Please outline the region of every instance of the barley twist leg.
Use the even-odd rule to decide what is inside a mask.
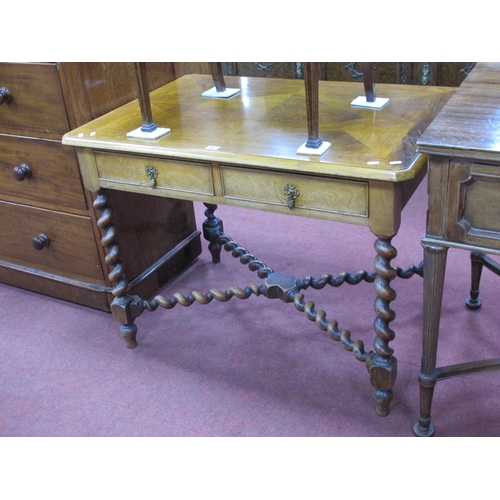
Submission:
[[[390,264],[391,260],[396,257],[397,252],[391,243],[392,237],[378,237],[375,243],[377,254],[375,261],[375,268],[376,272],[375,285],[377,296],[374,306],[377,316],[374,323],[374,328],[376,335],[374,343],[375,354],[367,361],[367,367],[370,374],[370,381],[374,389],[373,393],[376,404],[376,413],[381,416],[387,416],[390,411],[389,407],[393,397],[392,389],[397,375],[397,361],[389,344],[395,337],[394,331],[390,328],[389,323],[395,319],[395,313],[390,307],[390,303],[396,299],[396,292],[391,288],[390,283],[397,275],[397,271]]]
[[[137,307],[134,307],[135,299],[127,294],[128,290],[129,282],[125,275],[122,262],[120,256],[120,250],[116,236],[116,230],[113,221],[113,211],[109,201],[109,193],[105,190],[100,190],[94,202],[94,208],[99,212],[100,216],[97,222],[99,229],[104,233],[101,239],[101,243],[106,251],[105,261],[111,268],[109,275],[109,279],[113,287],[112,293],[115,297],[111,305],[111,309],[114,319],[121,324],[120,330],[127,343],[127,347],[132,348],[137,346],[136,336],[137,330],[134,320],[140,313]]]

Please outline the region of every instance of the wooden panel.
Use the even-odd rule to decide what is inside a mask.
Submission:
[[[367,217],[368,213],[367,200],[367,183],[317,177],[317,178],[298,175],[274,173],[222,166],[223,191],[224,197],[273,205],[287,206],[287,198],[283,190],[287,184],[291,184],[297,188],[300,194],[295,201],[295,208],[289,212],[299,214],[305,211],[314,211],[346,214]]]
[[[493,249],[500,249],[500,166],[491,166],[464,161],[449,160],[431,155],[429,173],[429,185],[433,187],[429,192],[429,212],[427,232],[427,236],[444,240],[449,243],[462,245],[468,244],[480,247],[488,246]]]
[[[377,62],[375,65],[375,79],[376,83],[389,83],[419,85],[432,85],[454,87],[458,87],[463,81],[470,70],[471,63],[443,62]],[[362,63],[358,62],[328,62],[326,65],[326,79],[340,81],[360,81],[362,74]]]
[[[0,106],[0,126],[7,129],[26,130],[22,134],[35,131],[41,133],[62,135],[69,130],[63,99],[57,73],[57,68],[55,64],[7,63],[0,63],[0,86],[9,88],[12,97],[9,103],[5,103]]]
[[[210,63],[208,62],[176,62],[172,64],[174,64],[175,74],[176,78],[180,78],[182,76],[190,74],[211,74]]]
[[[146,173],[146,167],[151,166],[157,170],[156,189],[160,191],[164,190],[213,195],[214,194],[210,164],[150,158],[104,154],[95,154],[99,178],[104,180],[115,181],[136,186],[150,187],[150,182]]]
[[[492,246],[500,249],[500,167],[480,165],[472,163],[468,164],[464,162],[451,162],[452,172],[450,179],[450,188],[457,191],[450,194],[450,201],[456,203],[457,210],[450,210],[450,215],[456,219],[452,222],[457,223],[461,231],[453,227],[452,235],[460,241],[475,244],[481,244],[481,240],[490,241]],[[496,243],[491,242],[496,239]]]
[[[476,177],[472,183],[467,187],[465,201],[464,220],[470,224],[472,230],[477,231],[493,231],[500,232],[500,178]]]
[[[3,226],[0,235],[0,248],[1,258],[17,264],[35,267],[42,270],[57,272],[76,279],[87,277],[96,280],[103,280],[89,218],[4,202],[0,202],[0,218]],[[42,233],[47,235],[51,244],[41,250],[36,250],[32,244],[32,239]]]
[[[196,224],[193,203],[188,201],[110,190],[110,203],[113,209],[114,219],[120,245],[121,256],[127,277],[130,281],[135,279],[150,266],[164,256],[166,252],[196,231]],[[143,297],[149,297],[154,294],[168,281],[178,274],[197,258],[201,251],[201,243],[198,236],[183,250],[177,254],[165,264],[155,269],[151,276],[137,288],[131,291]]]
[[[363,63],[359,62],[347,63],[349,62],[326,62],[326,75],[325,79],[335,81],[361,81],[363,68],[362,69]],[[397,63],[375,63],[375,81],[378,83],[398,83],[398,70]]]
[[[0,154],[0,193],[15,201],[31,205],[41,203],[59,210],[63,207],[86,210],[87,206],[80,179],[74,149],[64,146],[60,142],[4,135],[0,135],[0,140],[2,147]],[[13,174],[14,169],[24,163],[29,166],[31,176],[17,181]]]
[[[80,63],[83,76],[85,81],[88,98],[92,114],[92,118],[96,118],[137,98],[136,81],[132,63],[100,62]],[[151,91],[175,79],[174,63],[147,63],[149,90]]]
[[[474,63],[448,62],[376,62],[375,67],[375,83],[389,83],[419,85],[432,85],[458,87],[463,81]],[[303,78],[302,62],[269,62],[265,63],[249,62],[233,62],[231,63],[224,63],[225,73],[229,75],[240,76],[282,78]],[[325,80],[350,82],[361,81],[363,69],[363,62],[326,62],[321,64],[320,78]]]
[[[287,78],[303,78],[303,63],[299,62],[269,62],[265,63],[249,62],[239,62],[235,63],[225,63],[226,73],[232,75],[256,77]],[[324,80],[352,82],[355,81],[361,81],[362,75],[362,62],[326,62],[320,64],[320,78]],[[413,82],[412,77],[412,63],[375,62],[376,78],[376,82],[381,83],[403,83],[410,84]]]
[[[435,237],[442,238],[445,232],[446,218],[445,214],[447,202],[449,197],[448,192],[449,163],[447,159],[433,156],[430,156],[428,163],[428,186],[433,186],[434,188],[428,190],[428,201],[427,226],[426,233]],[[438,185],[439,189],[435,188]]]
[[[5,261],[0,260],[0,282],[60,299],[81,304],[104,311],[110,312],[109,302],[112,298],[109,288],[103,285],[94,285],[83,281],[73,280],[54,274],[45,272],[29,267],[16,265]]]
[[[300,67],[298,69],[297,65],[301,65],[303,63],[283,62],[239,62],[235,63],[232,63],[232,69],[231,73],[238,76],[259,77],[284,78],[293,79],[302,77],[302,71]]]
[[[437,65],[436,78],[435,85],[456,87],[460,86],[471,70],[474,63],[456,62],[443,62],[439,63],[433,63]]]

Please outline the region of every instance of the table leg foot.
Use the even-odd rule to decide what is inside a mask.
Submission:
[[[466,300],[466,305],[469,309],[473,310],[477,310],[481,307],[482,303],[481,299],[479,299],[479,295],[480,289],[479,289],[483,266],[483,258],[486,253],[476,252],[470,252],[471,268],[471,283],[470,296]]]
[[[111,312],[114,320],[121,324],[120,331],[126,342],[128,348],[135,348],[137,345],[137,327],[134,322],[136,318],[140,316],[144,310],[143,301],[137,296],[133,296],[125,295],[125,296],[115,298],[111,305]]]
[[[204,213],[207,218],[203,223],[203,233],[204,237],[209,243],[209,247],[208,247],[212,257],[212,262],[215,264],[220,263],[221,246],[218,242],[218,238],[224,233],[222,220],[216,217],[213,212],[219,207],[215,204],[204,203],[206,209]]]
[[[387,416],[390,412],[390,404],[393,398],[393,393],[392,388],[395,382],[397,374],[397,359],[394,357],[385,358],[375,353],[367,363],[367,367],[370,375],[370,384],[374,387],[373,396],[376,403],[376,413],[380,416]]]
[[[373,394],[376,404],[376,411],[377,415],[383,417],[387,416],[390,412],[390,404],[393,398],[393,390],[384,390],[374,389]]]
[[[134,348],[138,346],[136,338],[137,334],[137,327],[134,322],[130,324],[122,325],[120,327],[120,331],[126,342],[128,348]]]
[[[437,382],[437,378],[428,379],[420,374],[419,378],[420,390],[420,412],[418,421],[414,426],[413,431],[416,436],[423,437],[431,437],[434,433],[434,427],[431,423],[431,411],[434,388]]]
[[[477,310],[481,308],[482,304],[482,303],[481,299],[477,298],[478,299],[471,299],[470,297],[466,299],[465,303],[467,308],[471,310]]]
[[[434,427],[431,423],[430,425],[429,423],[427,427],[421,425],[420,423],[416,423],[413,428],[413,431],[416,437],[430,437],[434,435]]]

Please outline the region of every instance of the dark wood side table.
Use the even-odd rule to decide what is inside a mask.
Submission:
[[[424,315],[422,363],[419,376],[420,390],[420,418],[413,428],[417,436],[431,436],[435,432],[431,420],[431,408],[434,388],[438,381],[457,376],[500,369],[500,358],[440,367],[436,367],[439,326],[448,247],[460,248],[472,252],[500,254],[500,63],[478,63],[468,77],[418,141],[418,150],[429,155],[428,189],[429,195],[428,217],[426,234],[422,241],[424,249]]]

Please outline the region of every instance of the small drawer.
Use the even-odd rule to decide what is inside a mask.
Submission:
[[[451,241],[481,246],[486,245],[500,250],[500,166],[493,166],[471,163],[464,161],[450,161],[449,166],[449,191],[447,199],[448,208],[447,217],[446,238]]]
[[[2,220],[2,228],[0,232],[0,258],[21,265],[71,277],[77,279],[83,277],[103,280],[103,277],[92,229],[89,217],[77,216],[5,202],[0,202],[0,220]],[[39,238],[39,250],[33,246],[33,238]]]
[[[298,174],[290,174],[246,169],[227,166],[221,166],[224,198],[236,199],[261,204],[288,206],[289,199],[285,193],[287,185],[297,190],[298,195],[293,201],[293,211],[298,214],[305,215],[309,212],[322,212],[364,217],[368,217],[368,186],[366,182],[360,181],[352,181],[322,177],[303,176]]]
[[[69,128],[56,64],[12,63],[0,63],[0,88],[8,88],[9,95],[0,106],[0,127],[4,127],[35,132],[58,134],[63,135]]]
[[[41,140],[11,136],[0,135],[1,148],[0,153],[0,195],[8,196],[11,201],[17,201],[31,205],[41,203],[52,205],[56,210],[65,207],[86,210],[87,206],[81,181],[75,153],[73,148],[64,146],[58,141]]]
[[[155,158],[148,158],[137,156],[96,153],[95,158],[99,179],[134,186],[141,186],[148,190],[152,189],[146,170],[150,166],[156,170],[155,189],[159,191],[171,191],[173,197],[178,192],[207,195],[213,196],[214,193],[211,168],[211,164]]]

